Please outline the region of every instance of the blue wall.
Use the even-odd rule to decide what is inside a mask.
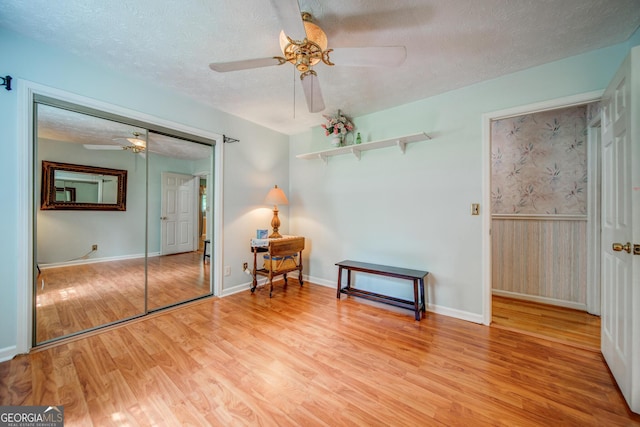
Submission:
[[[351,259],[429,271],[429,303],[434,311],[474,321],[483,321],[483,216],[489,212],[489,206],[483,206],[483,162],[482,114],[604,89],[630,49],[626,43],[561,60],[355,119],[356,128],[367,142],[422,132],[432,135],[433,140],[409,144],[404,155],[396,147],[364,152],[360,161],[350,155],[331,157],[326,165],[319,160],[296,159],[297,154],[329,149],[329,139],[318,129],[292,137],[290,149],[291,173],[291,226],[295,234],[307,236],[312,243],[308,272],[315,282],[328,284],[337,280],[335,262]],[[412,287],[370,276],[359,278],[362,287],[412,299]],[[471,203],[481,203],[480,216],[471,216]]]
[[[241,141],[235,144],[224,144],[224,218],[230,218],[223,225],[225,243],[223,251],[224,263],[233,266],[232,275],[224,277],[223,290],[233,288],[248,282],[246,275],[241,272],[241,263],[248,260],[247,241],[254,229],[267,227],[271,218],[269,209],[256,209],[274,182],[284,188],[288,188],[288,136],[281,134],[195,102],[148,81],[142,81],[79,58],[73,55],[0,28],[0,55],[3,75],[8,74],[14,78],[14,91],[0,91],[0,132],[2,145],[0,157],[0,201],[0,235],[4,238],[0,250],[0,360],[15,354],[17,320],[18,274],[18,255],[25,242],[18,241],[18,194],[17,190],[18,158],[18,80],[24,80],[132,110],[166,120],[210,132],[229,135]],[[280,216],[285,219],[289,213],[284,206]]]
[[[625,43],[541,66],[356,119],[366,141],[425,131],[434,137],[433,141],[412,144],[404,156],[389,148],[364,154],[361,161],[345,157],[333,159],[326,166],[319,161],[297,160],[294,155],[329,147],[319,127],[291,138],[192,101],[151,82],[138,80],[0,28],[0,56],[3,68],[0,73],[77,94],[211,132],[230,135],[242,141],[224,148],[224,264],[232,267],[232,276],[225,277],[224,290],[242,289],[248,281],[237,266],[248,260],[247,241],[258,228],[268,228],[272,212],[261,204],[272,184],[289,189],[290,208],[281,207],[282,231],[308,236],[306,272],[320,283],[335,283],[335,262],[345,257],[359,257],[378,262],[423,267],[433,271],[430,302],[462,316],[481,314],[481,220],[469,215],[470,204],[482,201],[482,151],[481,118],[483,113],[604,88],[631,46],[640,44],[638,32]],[[2,149],[0,159],[0,234],[3,238],[0,255],[0,359],[16,350],[18,251],[24,242],[18,242],[18,195],[16,185],[18,169],[17,90],[0,92],[0,130]]]

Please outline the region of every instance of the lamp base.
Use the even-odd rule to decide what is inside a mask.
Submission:
[[[273,231],[269,237],[270,238],[279,238],[283,237],[278,232],[280,225],[280,221],[278,215],[279,210],[278,212],[277,206],[274,206],[273,213],[274,215],[272,219],[271,224]]]

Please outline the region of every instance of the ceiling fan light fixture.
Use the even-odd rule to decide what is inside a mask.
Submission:
[[[137,138],[126,138],[129,142],[138,147],[142,147],[143,149],[146,145],[146,143],[144,140]]]
[[[321,61],[328,46],[328,40],[325,32],[317,25],[311,22],[312,16],[308,13],[303,11],[302,18],[306,34],[306,38],[301,41],[294,40],[287,36],[284,31],[280,31],[279,41],[282,52],[287,61],[295,65],[299,71],[304,72],[314,65]]]
[[[138,132],[133,132],[133,137],[129,137],[125,139],[135,146],[144,149],[146,146],[146,141],[138,137],[142,134]]]
[[[340,65],[355,66],[400,66],[406,59],[406,46],[350,48],[337,49],[328,48],[328,41],[326,33],[317,25],[312,22],[312,16],[307,12],[300,13],[299,0],[270,0],[272,6],[283,28],[279,36],[279,43],[283,56],[275,56],[264,58],[226,62],[211,63],[209,66],[213,71],[222,72],[251,69],[275,65],[279,66],[288,63],[292,64],[300,74],[301,82],[309,111],[313,113],[322,111],[325,107],[317,75],[312,68],[321,62],[328,66]]]

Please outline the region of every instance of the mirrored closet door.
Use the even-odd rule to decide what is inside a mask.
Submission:
[[[207,239],[206,218],[208,210],[206,205],[207,183],[211,175],[212,147],[189,141],[173,138],[150,132],[148,156],[149,210],[148,218],[149,234],[148,243],[147,298],[148,310],[154,310],[210,294],[210,256],[211,246],[207,244],[207,257],[204,252]]]
[[[212,200],[207,184],[212,174],[213,146],[149,129],[136,121],[115,120],[108,114],[102,117],[94,111],[87,112],[44,99],[34,104],[34,266],[34,346],[140,316],[155,310],[212,294],[209,257],[203,256],[204,242],[211,239],[206,224],[211,212],[205,200]]]

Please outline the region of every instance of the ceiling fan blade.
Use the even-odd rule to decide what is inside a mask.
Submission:
[[[325,110],[325,106],[319,83],[317,76],[312,70],[304,74],[301,74],[301,81],[307,104],[309,112],[314,113]]]
[[[271,3],[286,35],[296,41],[302,41],[306,36],[306,31],[301,16],[300,6],[299,5],[298,0],[271,0]]]
[[[336,66],[385,66],[390,67],[402,65],[406,58],[406,46],[393,46],[391,47],[370,47],[348,48],[335,48],[330,54],[330,59]]]
[[[118,145],[111,145],[87,144],[83,144],[84,148],[91,150],[122,150],[123,148],[122,146]]]
[[[213,71],[222,72],[227,72],[234,71],[257,68],[272,66],[281,64],[281,62],[273,57],[264,58],[252,59],[228,62],[214,63],[209,64],[209,66]]]

